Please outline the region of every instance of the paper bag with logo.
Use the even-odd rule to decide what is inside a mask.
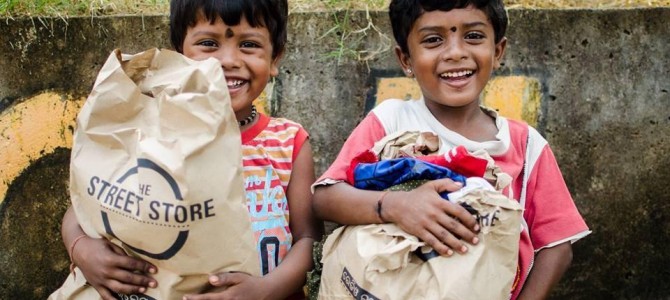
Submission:
[[[439,141],[430,144],[434,133],[400,132],[376,142],[374,147],[354,158],[347,173],[347,181],[357,188],[377,190],[410,190],[429,180],[447,177],[466,184],[461,190],[442,196],[455,203],[462,205],[477,217],[481,230],[478,244],[470,247],[466,254],[456,254],[450,257],[441,256],[424,243],[393,224],[357,226],[345,226],[337,229],[327,238],[323,248],[322,266],[319,291],[319,299],[509,299],[516,276],[519,240],[521,228],[522,208],[518,202],[500,193],[511,182],[511,177],[501,171],[486,152],[469,152],[462,146],[456,147],[445,153],[438,155]]]
[[[207,275],[219,271],[237,271],[258,275],[260,269],[243,190],[240,132],[231,105],[222,69],[216,60],[193,61],[173,51],[153,49],[134,55],[122,55],[118,50],[111,54],[99,74],[90,95],[78,116],[71,157],[70,176],[70,191],[73,207],[80,225],[89,236],[106,238],[125,249],[128,254],[137,256],[158,266],[158,273],[152,276],[158,281],[158,288],[148,289],[145,295],[117,295],[123,299],[181,299],[185,293],[197,293],[207,287]],[[76,269],[76,276],[70,275],[62,288],[51,295],[51,299],[99,299],[96,291],[85,283],[85,277]]]
[[[458,201],[465,202],[478,212],[481,226],[480,241],[476,246],[470,246],[466,254],[456,254],[450,257],[440,256],[421,241],[392,224],[353,226],[346,226],[336,229],[327,239],[323,249],[323,266],[319,295],[320,299],[509,299],[517,268],[518,246],[520,230],[521,206],[498,192],[480,189],[474,189]]]

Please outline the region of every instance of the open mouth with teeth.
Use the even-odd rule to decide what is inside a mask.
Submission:
[[[239,88],[244,85],[247,81],[243,80],[228,80],[227,83],[227,87],[230,89],[234,89]]]
[[[461,80],[471,77],[476,72],[473,70],[463,70],[459,71],[447,72],[440,74],[441,78],[452,81]]]

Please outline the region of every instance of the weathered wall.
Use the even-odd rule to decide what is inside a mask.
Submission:
[[[575,257],[572,265],[553,297],[567,299],[657,299],[670,297],[670,260],[666,250],[670,243],[670,140],[670,61],[668,39],[670,35],[670,8],[627,10],[511,10],[508,48],[503,68],[497,73],[502,82],[497,89],[487,89],[487,102],[519,113],[536,125],[550,142],[578,207],[595,233],[575,245]],[[74,116],[91,86],[98,70],[113,47],[131,54],[152,47],[168,47],[166,16],[137,17],[50,19],[9,19],[0,22],[0,299],[42,299],[61,283],[67,272],[68,258],[59,236],[59,223],[68,201],[67,188],[68,157]],[[365,63],[346,57],[340,61],[325,56],[337,46],[337,35],[323,35],[336,25],[332,13],[292,14],[288,49],[268,111],[300,121],[310,131],[315,152],[317,174],[322,173],[333,159],[348,134],[380,95],[393,89],[387,83],[402,75],[390,50]],[[357,50],[375,50],[389,41],[371,28],[366,35],[353,36],[362,39]],[[391,33],[385,13],[373,13],[370,18],[381,32]],[[364,12],[351,15],[354,27],[366,27],[368,23]],[[521,92],[509,101],[503,96],[512,92]],[[399,79],[402,87],[413,84]]]

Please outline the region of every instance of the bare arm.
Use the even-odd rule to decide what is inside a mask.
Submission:
[[[86,278],[89,284],[95,288],[103,299],[109,300],[116,299],[111,292],[118,292],[126,294],[142,293],[149,287],[157,286],[156,281],[146,274],[155,272],[156,268],[143,260],[126,255],[123,250],[105,239],[92,238],[85,235],[76,218],[73,208],[69,207],[64,216],[62,223],[61,231],[64,244],[74,263],[81,271]],[[76,239],[76,245],[72,244]]]
[[[571,263],[572,257],[572,249],[570,241],[553,247],[542,249],[537,253],[533,267],[519,296],[518,299],[528,300],[531,299],[546,299],[555,285],[557,284]]]
[[[340,183],[329,186],[317,187],[314,197],[314,205],[317,215],[324,219],[347,225],[370,224],[386,222],[394,223],[407,232],[416,236],[427,243],[442,255],[452,255],[453,249],[462,253],[467,252],[467,246],[457,236],[473,244],[478,242],[476,235],[478,228],[475,218],[462,207],[446,201],[439,196],[439,192],[459,190],[461,186],[449,179],[442,179],[429,182],[409,192],[391,192],[387,194],[377,191],[369,191],[357,189],[346,183]],[[378,214],[379,199],[383,196],[380,214]]]
[[[274,270],[265,276],[276,289],[275,294],[283,296],[277,298],[284,298],[301,289],[305,282],[307,273],[312,267],[312,254],[313,242],[320,239],[323,233],[323,222],[315,218],[312,208],[312,195],[310,189],[311,185],[315,180],[313,157],[311,146],[308,139],[304,144],[293,165],[292,175],[289,184],[287,194],[290,211],[290,225],[294,241],[291,249],[280,265]]]

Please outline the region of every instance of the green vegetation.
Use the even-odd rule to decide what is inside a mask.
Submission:
[[[154,14],[167,14],[170,0],[0,0],[0,16],[8,17],[27,16],[57,16],[61,17],[72,16],[139,14],[149,15]],[[506,0],[506,6],[511,7],[556,8],[576,7],[593,8],[648,7],[670,6],[670,0]],[[295,11],[357,10],[385,10],[390,0],[289,0],[290,10]]]
[[[0,16],[60,16],[58,17],[73,16],[104,15],[135,14],[166,14],[168,11],[169,0],[0,0]]]
[[[393,45],[392,39],[377,28],[369,16],[369,11],[378,11],[387,9],[390,0],[288,0],[290,12],[321,11],[330,11],[335,25],[324,33],[320,38],[337,41],[335,49],[324,55],[323,59],[335,59],[339,62],[344,58],[362,61],[367,61],[390,49]],[[169,11],[169,0],[0,0],[0,17],[6,17],[10,18],[27,16],[36,17],[56,17],[63,18],[75,16],[134,15],[167,15]],[[505,0],[506,6],[510,8],[617,8],[670,6],[670,0]],[[363,11],[368,12],[365,20],[352,20],[352,11]],[[371,37],[378,39],[374,49],[366,49],[363,42]]]

